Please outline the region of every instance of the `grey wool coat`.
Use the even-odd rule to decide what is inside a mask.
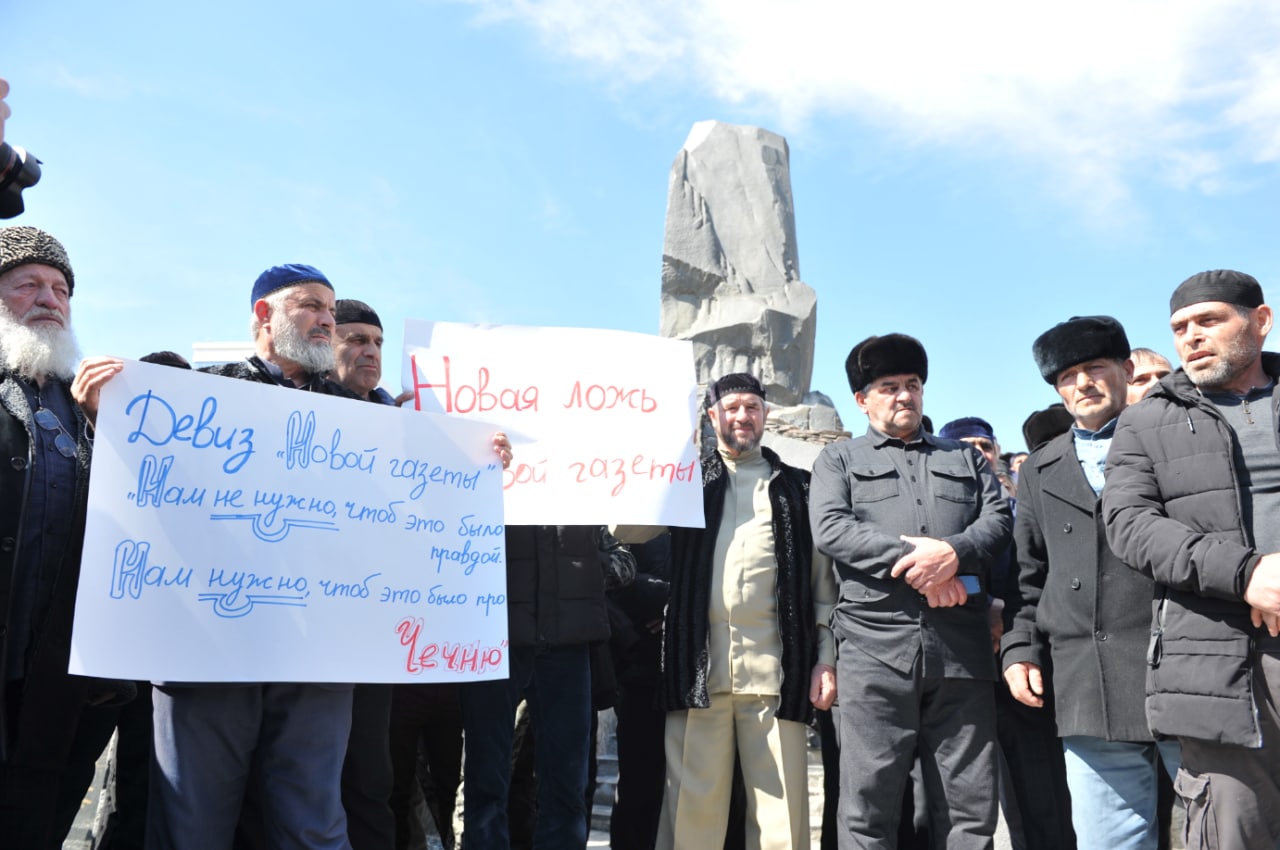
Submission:
[[[1025,661],[1043,668],[1051,657],[1058,735],[1086,735],[1112,741],[1144,742],[1152,740],[1144,712],[1146,660],[1155,585],[1150,578],[1128,568],[1107,544],[1099,501],[1085,477],[1075,452],[1074,434],[1066,432],[1031,455],[1020,470],[1014,535],[1018,569],[1017,592],[1007,603],[1012,622],[1001,643],[1002,667]]]

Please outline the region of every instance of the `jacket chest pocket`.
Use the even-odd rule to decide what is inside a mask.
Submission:
[[[931,465],[929,469],[930,481],[933,496],[949,502],[964,504],[976,504],[978,500],[979,482],[966,466],[953,466]]]
[[[851,497],[853,503],[870,504],[898,496],[898,471],[890,464],[865,464],[851,468]]]

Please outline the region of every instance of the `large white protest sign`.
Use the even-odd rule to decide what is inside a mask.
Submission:
[[[592,329],[453,324],[408,320],[405,326],[404,388],[414,392],[417,409],[492,422],[508,432],[516,457],[504,476],[507,522],[514,524],[642,524],[702,527],[702,480],[695,444],[697,385],[691,342],[635,333]]]
[[[70,672],[118,678],[187,681],[413,682],[495,678],[506,676],[506,588],[500,464],[491,450],[492,427],[456,419],[417,415],[395,408],[129,361],[103,389],[92,469],[86,535],[74,627]]]

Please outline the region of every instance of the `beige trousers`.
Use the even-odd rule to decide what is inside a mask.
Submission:
[[[808,809],[808,776],[806,730],[804,723],[775,719],[779,696],[719,693],[711,696],[711,708],[669,712],[665,723],[666,783],[657,841],[657,850],[718,850],[722,848],[727,827],[736,750],[740,758],[747,797],[746,850],[807,850],[810,845]]]

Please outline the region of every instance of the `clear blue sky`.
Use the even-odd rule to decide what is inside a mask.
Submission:
[[[47,228],[65,242],[78,275],[72,315],[85,352],[135,357],[163,347],[187,352],[192,341],[247,339],[250,283],[269,264],[308,261],[329,274],[340,294],[371,302],[389,327],[384,383],[397,386],[403,318],[656,330],[668,169],[693,123],[708,118],[765,126],[789,139],[802,279],[819,293],[814,388],[830,394],[853,432],[866,427],[846,385],[842,361],[853,343],[872,333],[904,331],[922,339],[932,359],[924,406],[937,424],[964,414],[992,419],[1006,449],[1021,447],[1021,420],[1057,398],[1034,369],[1029,346],[1038,333],[1073,314],[1110,313],[1126,324],[1133,342],[1172,354],[1166,300],[1178,281],[1204,268],[1235,267],[1258,276],[1274,302],[1280,273],[1280,6],[1269,0],[1087,0],[1051,6],[1021,1],[901,4],[746,0],[494,0],[342,4],[330,2],[49,2],[5,4],[0,72],[12,84],[6,138],[44,159],[44,179],[28,195],[23,223]]]

